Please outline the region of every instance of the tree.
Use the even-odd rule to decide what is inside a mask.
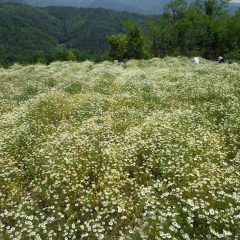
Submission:
[[[224,49],[224,54],[222,55],[226,56],[224,57],[230,60],[236,60],[240,61],[240,33],[239,35],[240,29],[240,11],[237,11],[236,13],[229,18],[226,25],[224,29],[222,42]]]
[[[127,48],[127,52],[126,54],[128,59],[140,59],[144,58],[144,44],[143,35],[142,35],[140,26],[138,24],[131,22],[126,22],[125,25],[125,29],[128,41]]]
[[[213,58],[215,59],[223,50],[222,41],[223,33],[225,30],[226,22],[229,17],[226,10],[229,2],[231,1],[229,0],[206,0],[200,1],[198,0],[202,6],[202,8],[204,16],[203,16],[205,23],[205,29],[203,39],[203,46],[204,52],[203,56],[207,58]]]
[[[147,54],[145,52],[144,46],[145,44],[143,34],[142,34],[140,26],[135,23],[131,22],[126,22],[124,28],[124,33],[118,34],[114,34],[112,35],[107,37],[108,41],[110,45],[110,50],[109,54],[112,59],[116,59],[117,60],[122,61],[125,59],[140,59],[145,58]]]
[[[187,3],[186,0],[172,0],[166,5],[165,10],[165,12],[169,14],[173,18],[173,22],[176,22],[177,19],[182,16],[185,11],[187,7]]]
[[[192,28],[192,22],[188,14],[187,2],[184,0],[171,0],[166,6],[164,10],[164,14],[157,20],[155,18],[148,22],[148,31],[150,35],[153,42],[153,52],[155,56],[173,55],[173,56],[177,55],[186,54],[189,48],[188,44],[190,43],[189,39],[191,39],[190,33]]]
[[[113,34],[115,35],[108,36],[107,39],[111,47],[109,54],[109,55],[112,59],[116,59],[117,60],[122,61],[127,58],[128,44],[128,36],[125,34]]]
[[[205,12],[206,15],[212,18],[217,17],[219,14],[227,12],[226,11],[226,9],[230,0],[204,0],[203,3],[204,8]]]
[[[229,39],[226,34],[228,28],[226,24],[229,18],[233,18],[225,11],[229,0],[195,0],[189,5],[187,5],[185,0],[172,0],[166,5],[164,13],[159,17],[155,17],[150,21],[148,21],[148,33],[152,41],[152,51],[154,56],[177,55],[184,55],[191,56],[196,54],[211,59],[215,59],[218,54],[223,54],[225,47],[224,45],[229,45],[224,38]],[[235,29],[233,36],[237,36]],[[237,26],[235,22],[232,26]],[[233,37],[234,39],[238,39],[238,37]]]
[[[48,60],[46,56],[43,54],[39,54],[41,55],[37,56],[35,61],[37,62],[35,63],[47,64]]]
[[[77,61],[77,57],[76,56],[72,50],[68,50],[67,53],[67,60],[70,61]]]
[[[158,18],[155,17],[148,21],[147,27],[149,38],[151,39],[152,43],[152,52],[153,56],[157,57],[161,56],[162,57],[166,55],[170,55],[173,50],[174,46],[176,46],[174,43],[176,39],[175,36],[174,25],[170,19],[168,14],[164,14]]]

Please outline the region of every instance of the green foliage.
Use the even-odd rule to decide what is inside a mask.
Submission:
[[[195,55],[202,56],[209,59],[216,59],[220,55],[227,54],[239,48],[240,41],[239,40],[239,24],[240,20],[239,13],[236,12],[234,15],[230,15],[226,12],[228,1],[219,1],[215,0],[207,1],[193,1],[193,4],[187,5],[185,0],[177,1],[173,0],[165,7],[165,13],[159,17],[155,17],[148,21],[147,27],[149,36],[152,42],[152,52],[154,56],[179,55],[193,56]]]
[[[165,7],[165,12],[169,13],[168,14],[172,16],[173,20],[173,22],[174,22],[182,16],[186,10],[187,6],[187,1],[185,0],[171,0]]]
[[[116,59],[117,60],[122,61],[127,58],[128,44],[128,36],[125,34],[120,34],[116,35],[112,35],[107,38],[109,43],[111,47],[109,54],[112,59]]]
[[[130,22],[126,22],[125,27],[125,31],[127,35],[128,39],[127,58],[128,59],[142,59],[144,58],[144,54],[143,50],[144,46],[144,41],[143,36],[141,31],[140,26],[135,23]]]
[[[0,64],[5,67],[17,62],[22,64],[35,63],[49,64],[54,61],[79,61],[90,60],[99,62],[111,59],[117,59],[121,61],[125,59],[143,59],[152,56],[162,57],[167,56],[199,56],[216,60],[221,55],[233,60],[239,60],[238,52],[240,48],[240,12],[231,15],[227,13],[227,5],[229,1],[221,0],[202,1],[198,0],[193,1],[188,5],[185,0],[171,0],[166,6],[163,14],[159,16],[148,17],[139,15],[102,9],[81,9],[69,7],[57,7],[39,8],[16,4],[6,4],[0,3]],[[126,21],[130,23],[124,25]]]
[[[232,51],[227,53],[224,55],[226,59],[227,59],[231,62],[234,61],[238,61],[239,63],[240,59],[240,49],[233,49]]]
[[[77,59],[77,58],[73,51],[72,50],[68,50],[70,51],[67,51],[67,61],[76,61]]]
[[[99,61],[99,59],[106,58],[104,54],[109,48],[106,36],[114,33],[121,32],[123,28],[123,22],[129,19],[139,22],[145,18],[136,14],[124,13],[120,13],[109,10],[99,9],[85,9],[62,7],[37,8],[24,5],[12,4],[4,4],[0,3],[0,64],[6,66],[18,61],[23,64],[32,63],[49,63],[58,60],[64,61],[69,60],[73,60],[82,61],[88,59]]]
[[[144,51],[144,39],[141,31],[140,26],[135,23],[131,22],[126,22],[125,25],[125,32],[124,34],[112,35],[108,37],[109,45],[110,43],[111,48],[109,53],[111,58],[114,59],[121,61],[128,59],[141,59],[145,58]]]
[[[47,14],[45,10],[22,5],[0,4],[0,53],[0,63],[5,64],[20,61],[23,63],[31,62],[34,55],[44,52],[54,51],[55,47],[57,44],[57,38],[61,31],[61,23],[51,15]]]

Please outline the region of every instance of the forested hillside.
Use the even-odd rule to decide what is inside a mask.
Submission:
[[[159,14],[163,12],[164,6],[170,2],[170,0],[147,0],[149,1],[143,0],[101,0],[60,0],[0,0],[0,1],[11,2],[24,2],[30,5],[43,7],[50,6],[64,6],[83,7],[98,8],[98,7],[115,10],[133,12],[143,14]],[[240,6],[240,4],[235,2],[230,2],[230,11],[235,12]],[[189,4],[195,0],[187,0]]]
[[[62,25],[60,21],[53,17],[48,14],[46,10],[38,8],[28,7],[30,6],[21,5],[1,4],[0,7],[0,63],[17,61],[20,59],[26,59],[30,57],[41,52],[53,51],[58,43],[58,39],[61,34],[62,29]]]
[[[228,4],[223,4],[216,0],[203,2],[195,1],[189,6],[185,0],[180,1],[171,1],[165,6],[163,15],[149,16],[103,9],[64,7],[51,7],[41,8],[29,6],[22,4],[0,4],[0,65],[7,66],[15,62],[26,63],[48,63],[59,60],[75,60],[80,61],[88,59],[98,61],[114,59],[123,60],[134,58],[138,59],[152,57],[177,56],[182,55],[190,57],[195,55],[214,60],[221,54],[229,60],[240,60],[240,11],[231,14],[227,13]],[[126,21],[134,22],[132,27],[126,27]]]
[[[31,5],[40,6],[64,6],[85,7],[89,7],[94,8],[98,7],[115,10],[132,12],[144,14],[158,14],[162,12],[163,10],[164,5],[170,1],[168,0],[147,0],[149,1],[143,0],[89,0],[66,0],[68,1],[62,0],[25,0],[25,2]]]
[[[46,9],[47,13],[56,18],[63,24],[64,39],[61,40],[66,43],[68,47],[73,48],[78,48],[82,50],[87,51],[91,53],[96,53],[104,51],[108,49],[108,44],[106,40],[106,36],[112,33],[121,32],[123,29],[123,25],[124,21],[129,20],[136,21],[140,23],[144,21],[144,17],[136,14],[132,14],[124,12],[122,13],[109,10],[101,9],[89,9],[65,7],[50,7]]]
[[[115,11],[100,9],[85,9],[69,7],[60,7],[38,8],[25,5],[11,4],[0,4],[0,64],[4,65],[18,61],[23,62],[32,62],[36,60],[35,58],[47,53],[58,55],[50,58],[64,60],[67,56],[62,56],[64,51],[74,48],[86,55],[85,51],[91,54],[95,54],[106,51],[109,47],[105,36],[122,31],[123,22],[129,19],[140,22],[142,22],[144,17],[136,14],[113,12]]]

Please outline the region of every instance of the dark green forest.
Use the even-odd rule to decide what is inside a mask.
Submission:
[[[23,64],[34,63],[48,63],[58,60],[75,60],[80,61],[88,59],[95,61],[109,60],[114,59],[123,60],[131,58],[142,58],[172,56],[182,55],[191,57],[196,55],[215,60],[217,56],[221,55],[230,60],[240,60],[240,10],[232,14],[228,12],[228,1],[222,0],[213,0],[209,1],[197,0],[190,4],[183,0],[172,0],[165,6],[163,14],[154,16],[144,16],[137,14],[102,9],[63,7],[51,7],[41,8],[18,4],[12,4],[0,3],[0,65],[8,66],[16,62]]]
[[[69,7],[56,7],[40,8],[17,4],[0,4],[0,64],[6,66],[15,62],[26,63],[32,63],[39,62],[48,63],[57,60],[82,60],[89,59],[98,61],[106,57],[109,46],[106,37],[111,34],[118,33],[123,31],[123,23],[127,20],[137,22],[143,25],[145,17],[135,14],[115,12],[116,11],[101,9],[89,9]]]
[[[189,56],[198,55],[210,59],[214,59],[220,55],[224,55],[226,58],[240,60],[240,11],[236,11],[234,14],[230,14],[227,9],[229,1],[225,0],[197,0],[188,6],[185,0],[173,0],[167,5],[166,5],[164,14],[149,21],[148,22],[148,35],[153,43],[152,52],[155,56],[176,55],[182,55]]]
[[[118,35],[114,34],[108,38],[111,47],[110,54],[111,57],[119,60],[133,58],[137,58],[173,56],[200,56],[209,59],[214,60],[221,55],[230,61],[240,61],[240,9],[233,14],[228,11],[228,5],[229,1],[225,0],[195,0],[190,5],[184,0],[172,0],[165,6],[163,15],[146,18],[143,28],[134,24],[125,27],[125,32]],[[135,42],[135,50],[136,54],[129,57],[129,53],[133,51],[131,42]]]

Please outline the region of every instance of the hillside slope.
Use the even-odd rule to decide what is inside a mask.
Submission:
[[[45,10],[28,6],[22,5],[0,4],[0,57],[1,61],[11,62],[22,58],[42,52],[53,51],[56,46],[58,42],[58,37],[61,31],[61,23],[55,18],[49,15]]]
[[[166,0],[147,0],[149,1],[141,0],[113,0],[115,1],[109,0],[70,0],[66,1],[62,0],[26,0],[24,1],[32,5],[39,6],[64,6],[85,7],[92,7],[94,8],[99,7],[104,8],[121,11],[125,11],[138,13],[145,14],[158,14],[162,12],[163,8],[164,5],[168,2],[170,1]]]
[[[0,4],[0,64],[10,63],[25,59],[31,59],[34,55],[49,52],[60,51],[66,48],[78,48],[83,51],[87,51],[94,54],[108,49],[108,45],[106,40],[106,36],[117,32],[121,32],[123,23],[126,19],[131,19],[135,21],[142,22],[144,17],[136,14],[113,12],[115,11],[100,9],[84,9],[69,7],[58,7],[40,8],[16,4]]]
[[[143,14],[159,14],[163,12],[163,9],[166,4],[169,3],[169,0],[147,0],[149,1],[143,0],[113,0],[115,1],[109,0],[55,0],[3,0],[1,1],[24,2],[34,6],[39,6],[43,7],[50,6],[62,6],[85,7],[90,7],[94,8],[98,7],[115,10],[133,12]],[[234,3],[230,3],[230,11],[235,11],[240,7],[240,3],[232,2]],[[192,0],[187,1],[192,3]]]
[[[52,16],[48,14],[45,10],[28,6],[22,5],[0,4],[0,57],[2,61],[15,61],[19,58],[23,58],[29,55],[33,55],[40,52],[52,51],[56,46],[58,42],[58,37],[62,29],[61,22]]]
[[[236,239],[240,238],[239,219],[240,176],[239,162],[240,154],[239,136],[240,126],[240,65],[217,64],[201,59],[201,65],[192,65],[191,60],[186,58],[167,58],[144,61],[130,61],[126,63],[116,63],[104,62],[100,64],[65,62],[55,62],[48,66],[42,65],[23,66],[15,65],[8,69],[0,69],[0,197],[0,230],[2,239],[50,239],[150,239],[217,239],[216,235],[226,239]]]
[[[64,27],[64,34],[66,38],[65,42],[69,47],[74,48],[78,48],[85,51],[92,53],[102,52],[108,49],[108,44],[106,38],[109,34],[120,32],[123,30],[123,23],[127,20],[131,20],[143,23],[145,17],[140,15],[127,13],[125,12],[121,13],[103,9],[93,9],[89,8],[85,9],[61,7],[50,7],[46,9],[49,14],[55,17],[63,23]]]

